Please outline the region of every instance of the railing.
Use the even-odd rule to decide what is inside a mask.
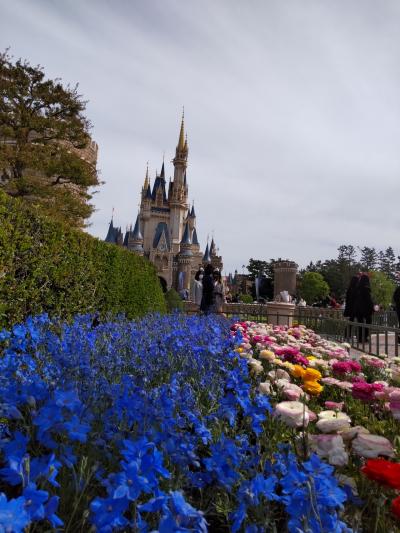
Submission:
[[[376,313],[372,324],[350,322],[343,317],[342,310],[306,307],[297,307],[293,315],[274,315],[274,322],[284,325],[290,323],[304,325],[324,337],[339,342],[347,342],[352,349],[379,356],[385,354],[398,357],[399,353],[400,329],[397,325],[397,313]],[[232,317],[259,322],[268,322],[267,306],[262,304],[224,304],[223,313],[228,317]],[[195,314],[199,313],[198,306],[190,302],[185,302],[185,311],[189,314]]]

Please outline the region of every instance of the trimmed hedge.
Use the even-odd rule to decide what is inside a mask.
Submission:
[[[103,316],[108,313],[124,313],[130,319],[152,311],[165,312],[165,299],[153,265],[145,259],[117,246],[105,243],[79,230],[69,229],[47,217],[41,215],[37,209],[19,200],[12,199],[0,191],[0,326],[9,326],[23,320],[28,316],[46,312],[50,315],[67,319],[78,313],[92,313],[97,311]]]

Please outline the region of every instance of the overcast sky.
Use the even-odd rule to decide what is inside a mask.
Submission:
[[[189,146],[188,182],[190,199],[195,199],[199,240],[204,250],[207,235],[213,233],[228,272],[247,264],[249,258],[290,258],[302,265],[316,259],[334,257],[339,244],[370,245],[381,249],[391,245],[400,253],[400,1],[396,0],[217,0],[52,0],[0,0],[0,50],[10,46],[13,55],[42,65],[49,77],[61,77],[65,83],[80,83],[80,91],[88,101],[87,114],[93,124],[93,137],[99,144],[98,164],[104,184],[94,198],[96,209],[89,232],[104,239],[114,205],[116,223],[124,227],[135,220],[147,160],[152,178],[161,167],[164,150],[168,176],[173,173],[172,160],[177,142],[181,112],[184,104]]]

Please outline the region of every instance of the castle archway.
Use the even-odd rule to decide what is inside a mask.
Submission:
[[[163,291],[165,294],[167,291],[167,281],[162,276],[158,276],[159,281]]]

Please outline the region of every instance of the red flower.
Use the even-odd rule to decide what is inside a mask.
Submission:
[[[400,518],[400,496],[393,500],[391,506],[391,510],[396,517],[399,518]]]
[[[368,459],[364,467],[362,467],[362,472],[369,478],[389,487],[400,490],[400,464],[391,462],[384,459]],[[400,509],[400,498],[399,500],[399,511]]]

